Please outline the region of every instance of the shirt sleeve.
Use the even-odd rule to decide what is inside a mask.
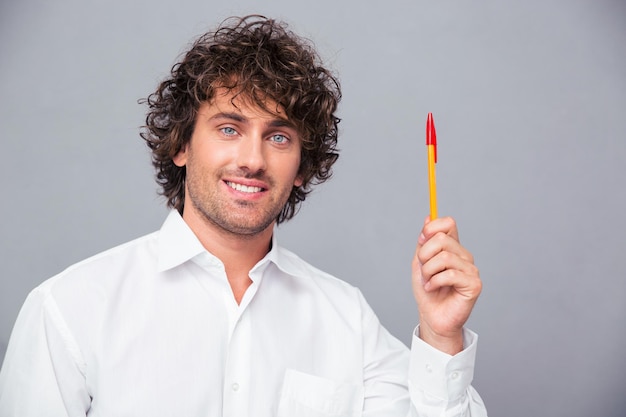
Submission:
[[[471,330],[464,329],[464,350],[453,356],[441,352],[417,337],[419,326],[414,330],[410,353],[405,345],[390,334],[382,325],[361,294],[364,369],[363,373],[364,389],[363,417],[487,417],[487,412],[481,398],[471,385],[478,337]]]
[[[409,371],[409,389],[412,405],[411,416],[486,417],[487,413],[484,403],[475,389],[470,385],[473,379],[474,367],[478,336],[468,329],[464,329],[464,350],[453,356],[444,353],[431,346],[418,337],[419,325],[413,335]]]
[[[19,314],[10,339],[0,375],[0,415],[4,417],[84,417],[90,405],[90,397],[86,387],[84,372],[85,365],[77,345],[52,297],[45,287],[39,287],[29,294]]]

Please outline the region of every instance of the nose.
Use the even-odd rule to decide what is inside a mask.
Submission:
[[[266,167],[266,160],[264,151],[263,140],[259,135],[252,135],[244,138],[240,141],[238,149],[237,160],[238,168],[253,174],[256,173],[265,171]]]

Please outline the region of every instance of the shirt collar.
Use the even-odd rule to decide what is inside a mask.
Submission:
[[[162,226],[159,233],[158,240],[158,271],[161,272],[170,269],[179,265],[206,251],[193,232],[185,222],[177,210],[172,209]]]
[[[208,255],[210,262],[221,265],[221,261],[207,251],[176,209],[172,209],[161,227],[158,238],[158,271],[162,272],[180,265],[202,254]],[[271,251],[252,268],[251,275],[257,270],[261,275],[269,263],[274,263],[282,272],[295,276],[301,275],[303,271],[299,259],[293,253],[279,246],[274,232]]]
[[[302,265],[302,261],[294,254],[288,250],[278,245],[276,239],[276,234],[273,234],[272,248],[265,258],[259,264],[264,261],[271,262],[279,268],[283,272],[294,277],[303,275],[304,271]]]

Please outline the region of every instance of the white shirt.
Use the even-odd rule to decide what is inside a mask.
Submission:
[[[271,250],[250,272],[251,283],[239,306],[235,301],[221,261],[206,251],[176,210],[171,212],[161,230],[107,251],[79,263],[40,285],[29,295],[21,311],[12,334],[0,376],[0,417],[82,416],[101,417],[143,416],[158,417],[191,417],[408,416],[487,416],[483,402],[471,386],[477,335],[465,330],[465,350],[453,357],[438,351],[414,336],[411,352],[383,328],[357,288],[316,269],[274,242]]]

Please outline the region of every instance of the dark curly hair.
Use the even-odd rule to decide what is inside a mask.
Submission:
[[[201,104],[213,99],[217,87],[224,87],[238,95],[242,94],[264,110],[271,111],[266,106],[269,100],[280,105],[289,120],[295,124],[301,139],[301,161],[298,173],[303,181],[301,186],[293,188],[286,204],[277,218],[277,224],[290,219],[296,214],[300,204],[311,191],[311,186],[326,181],[332,174],[331,168],[338,158],[337,143],[339,117],[334,116],[341,97],[339,82],[328,70],[321,66],[321,61],[310,42],[289,31],[286,24],[257,15],[240,18],[228,18],[213,32],[208,32],[197,39],[181,61],[173,66],[170,76],[161,83],[156,91],[140,102],[148,104],[149,109],[141,135],[152,151],[152,162],[157,171],[156,177],[169,206],[183,211],[184,202],[186,169],[175,165],[172,159],[189,141],[192,135],[197,112]]]

